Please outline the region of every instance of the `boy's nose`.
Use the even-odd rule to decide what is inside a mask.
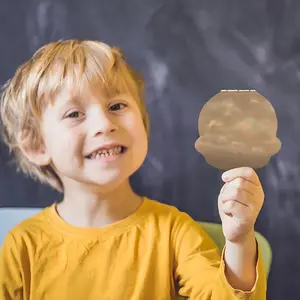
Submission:
[[[118,128],[118,126],[113,121],[110,117],[103,113],[93,116],[95,117],[92,120],[89,125],[92,136],[95,136],[101,134],[106,134],[117,130]]]

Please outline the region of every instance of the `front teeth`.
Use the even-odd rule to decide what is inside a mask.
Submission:
[[[98,159],[102,157],[106,157],[114,155],[117,155],[121,153],[122,149],[122,147],[121,146],[117,146],[119,147],[115,147],[110,149],[105,150],[101,150],[97,152],[94,152],[91,156],[90,158],[93,159]]]

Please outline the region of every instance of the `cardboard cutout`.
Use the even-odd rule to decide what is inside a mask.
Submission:
[[[275,110],[268,100],[263,96],[254,90],[222,90],[208,101],[201,110],[198,121],[199,137],[195,144],[195,149],[203,155],[207,163],[216,168],[223,170],[227,170],[240,167],[249,167],[256,169],[264,167],[269,161],[271,156],[279,152],[281,148],[281,141],[276,137],[278,124]]]

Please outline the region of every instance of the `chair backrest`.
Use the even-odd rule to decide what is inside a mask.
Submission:
[[[0,208],[0,248],[2,244],[5,237],[9,230],[10,230],[19,223],[28,218],[36,214],[41,211],[41,208]]]
[[[223,233],[221,224],[205,222],[198,222],[202,228],[206,231],[216,244],[220,252],[221,252],[225,244],[225,239]],[[266,273],[267,277],[268,276],[270,271],[272,260],[272,251],[269,243],[265,237],[261,234],[257,232],[255,232],[256,238],[261,250],[262,258]]]
[[[5,236],[9,230],[22,221],[38,213],[42,209],[38,208],[0,208],[0,248]],[[221,224],[205,222],[198,222],[202,227],[210,236],[214,241],[221,253],[225,243],[225,239],[223,235],[222,228]],[[266,238],[260,234],[261,233],[256,232],[256,237],[262,251],[262,257],[266,272],[267,276],[270,270],[272,259],[272,253],[271,248]]]
[[[200,225],[209,235],[214,241],[221,254],[223,248],[225,244],[225,237],[224,237],[222,229],[222,225],[217,223],[202,222],[198,222]],[[261,250],[263,262],[265,269],[267,277],[268,276],[270,271],[272,259],[272,251],[269,243],[265,237],[259,233],[255,231],[256,238]],[[177,295],[175,300],[187,300],[187,298]]]

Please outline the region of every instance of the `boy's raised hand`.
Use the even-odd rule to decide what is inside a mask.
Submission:
[[[256,173],[252,168],[246,167],[242,167],[229,170],[222,174],[222,179],[225,183],[220,192],[218,199],[218,204],[219,212],[222,222],[223,232],[226,239],[233,243],[239,243],[250,234],[254,233],[254,225],[264,201],[264,193],[259,179]]]

